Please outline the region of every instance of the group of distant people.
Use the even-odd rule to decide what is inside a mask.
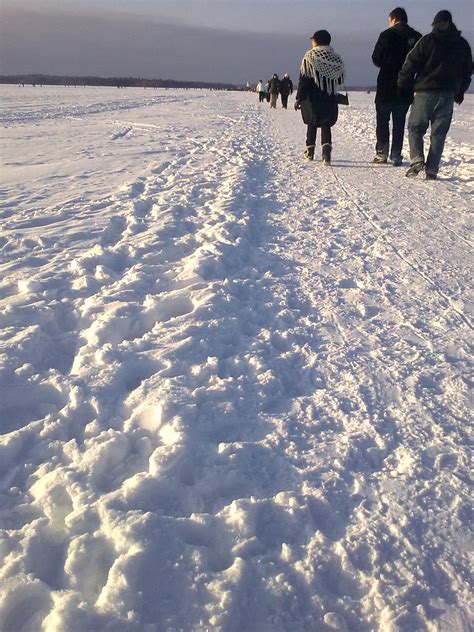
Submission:
[[[261,103],[266,101],[270,103],[271,108],[277,108],[278,95],[281,99],[282,108],[287,109],[289,95],[293,94],[293,84],[288,74],[286,72],[281,80],[275,72],[272,77],[265,84],[261,79],[256,86],[256,91],[259,97],[259,102]]]
[[[407,14],[403,8],[395,8],[388,16],[388,29],[381,33],[373,51],[372,60],[379,69],[375,101],[376,113],[376,140],[374,164],[385,164],[390,160],[395,167],[403,164],[402,150],[406,118],[411,105],[408,123],[410,158],[410,166],[405,175],[412,178],[424,171],[426,180],[436,180],[447,134],[452,120],[454,103],[461,104],[470,85],[473,66],[471,48],[453,22],[451,13],[446,10],[438,11],[433,20],[431,33],[424,36],[409,26]],[[312,47],[303,57],[294,108],[300,110],[307,129],[305,155],[306,160],[314,160],[317,130],[321,128],[322,163],[331,165],[332,138],[331,129],[338,119],[338,104],[343,103],[344,65],[342,57],[331,48],[331,34],[325,30],[318,30],[311,38]],[[282,95],[278,76],[274,75],[265,87],[263,101],[268,93],[272,107],[276,107],[278,94]],[[431,124],[429,152],[425,156],[424,137]],[[283,107],[287,107],[288,96],[282,101]],[[390,140],[390,119],[392,124]]]

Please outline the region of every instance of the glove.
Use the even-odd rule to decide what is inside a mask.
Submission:
[[[454,99],[455,103],[459,105],[461,105],[464,99],[464,94],[460,93],[461,94],[456,95]]]
[[[294,102],[294,107],[295,111],[297,111],[301,109],[301,106],[299,102],[297,101]]]

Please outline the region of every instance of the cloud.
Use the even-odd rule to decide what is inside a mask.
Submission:
[[[296,79],[301,58],[309,44],[309,34],[249,32],[190,26],[176,23],[165,23],[156,18],[112,12],[66,11],[48,9],[44,6],[39,10],[30,9],[20,11],[13,8],[4,8],[0,42],[1,74],[37,73],[76,75],[125,76],[237,83],[267,78],[274,72],[281,74],[287,71]],[[340,27],[333,30],[334,47],[346,58],[347,82],[353,85],[366,85],[375,82],[376,70],[369,59],[378,30],[369,34],[368,28],[350,31]]]

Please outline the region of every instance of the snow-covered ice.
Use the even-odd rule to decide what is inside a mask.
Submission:
[[[305,129],[298,113],[259,106],[255,94],[197,91],[1,87],[2,179],[0,209],[0,628],[1,632],[184,631],[214,630],[228,632],[318,631],[470,631],[474,619],[470,610],[469,378],[472,328],[469,212],[472,198],[474,96],[456,110],[438,182],[406,179],[403,169],[373,165],[374,117],[372,95],[353,94],[335,129],[333,168],[301,161]]]

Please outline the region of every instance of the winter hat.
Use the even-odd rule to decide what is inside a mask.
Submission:
[[[331,41],[331,36],[327,30],[319,30],[314,33],[311,39],[316,40],[317,44],[325,46],[325,45],[329,45]]]
[[[435,16],[432,23],[432,27],[440,23],[445,22],[452,22],[452,16],[450,12],[446,10],[440,10]]]

